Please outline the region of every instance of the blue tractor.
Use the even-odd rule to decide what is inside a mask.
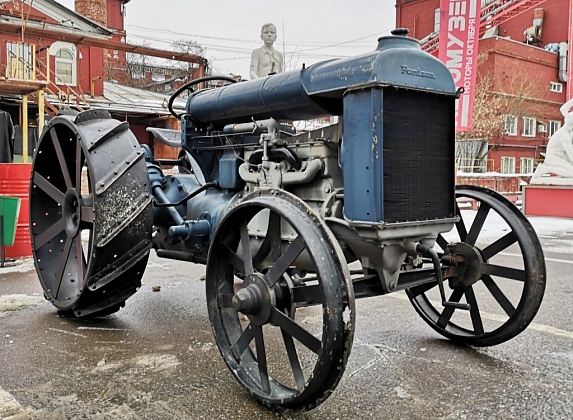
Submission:
[[[498,193],[483,188],[455,185],[455,102],[459,94],[445,65],[421,50],[419,42],[399,30],[379,39],[375,51],[355,57],[322,62],[312,66],[240,83],[223,76],[223,87],[193,90],[213,76],[196,80],[177,91],[190,90],[180,136],[155,131],[167,143],[182,148],[178,161],[156,161],[149,148],[140,146],[126,123],[111,119],[107,111],[95,110],[53,118],[43,132],[34,159],[30,190],[31,232],[35,264],[45,295],[61,313],[78,317],[102,316],[118,311],[139,288],[151,248],[160,257],[205,264],[207,307],[216,343],[231,373],[246,390],[268,406],[307,410],[315,407],[328,397],[341,379],[351,350],[355,325],[355,300],[404,290],[418,314],[438,333],[452,340],[476,346],[492,346],[513,338],[529,325],[541,304],[546,276],[542,249],[532,226],[517,208]],[[326,117],[337,116],[337,123],[298,133],[291,122]],[[465,211],[467,202],[476,204],[478,211]],[[175,173],[165,174],[165,167],[177,166]],[[393,318],[379,322],[401,322]]]

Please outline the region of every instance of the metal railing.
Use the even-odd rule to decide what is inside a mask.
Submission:
[[[58,100],[57,107],[44,98],[44,102],[47,108],[54,114],[65,108],[74,107],[80,111],[91,108],[84,96],[58,76],[50,67],[50,56],[48,47],[44,49],[45,55],[42,60],[37,53],[35,44],[17,42],[12,44],[13,48],[16,52],[8,50],[6,69],[5,74],[7,79],[13,79],[34,81],[41,80],[46,82],[47,86],[44,90]],[[36,101],[41,100],[42,95],[30,95]],[[30,51],[26,58],[24,52]],[[46,69],[44,72],[40,68]]]

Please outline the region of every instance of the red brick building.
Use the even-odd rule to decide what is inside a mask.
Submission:
[[[497,172],[507,174],[531,174],[543,157],[548,139],[561,125],[564,119],[558,109],[566,100],[567,87],[563,60],[559,53],[559,44],[568,43],[569,14],[570,0],[547,0],[536,2],[535,7],[525,8],[518,14],[489,29],[479,43],[478,90],[479,84],[498,100],[486,102],[485,106],[497,106],[497,113],[500,120],[499,129],[485,140],[476,135],[475,139],[487,141],[487,154],[480,169],[460,164],[461,169],[466,171]],[[439,0],[396,0],[397,26],[409,28],[411,36],[421,40],[439,29]],[[482,0],[482,8],[491,5],[495,0]],[[472,132],[458,137],[472,139]],[[541,16],[543,21],[534,21]],[[474,120],[477,113],[474,108]]]
[[[28,148],[20,138],[29,138],[43,127],[45,114],[53,117],[61,108],[70,107],[79,110],[96,107],[107,109],[116,118],[129,121],[132,129],[141,143],[146,143],[153,147],[153,139],[144,129],[149,126],[178,128],[178,120],[170,115],[165,108],[166,98],[158,95],[146,97],[146,105],[135,102],[134,98],[142,96],[132,91],[115,89],[107,95],[104,83],[109,80],[118,85],[129,84],[131,75],[126,68],[126,53],[130,52],[154,57],[179,60],[188,64],[189,77],[199,77],[205,74],[207,62],[202,57],[127,44],[125,39],[124,16],[128,0],[75,0],[75,12],[52,0],[14,1],[0,1],[0,110],[9,112],[15,125],[21,128],[19,132],[20,142],[30,155],[33,148],[33,138]],[[126,92],[124,99],[117,92]],[[22,155],[27,156],[24,149]]]

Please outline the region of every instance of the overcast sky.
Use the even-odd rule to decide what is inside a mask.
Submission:
[[[279,37],[274,47],[284,53],[287,70],[331,58],[356,55],[374,50],[378,36],[388,35],[395,25],[395,9],[393,0],[269,0],[265,1],[253,0],[213,0],[206,2],[196,2],[188,0],[132,0],[127,5],[126,28],[129,42],[139,44],[145,42],[156,48],[169,49],[172,40],[187,39],[195,41],[206,49],[206,56],[217,73],[233,73],[248,77],[251,51],[261,45],[260,30],[262,24],[272,21],[277,27]],[[65,6],[73,8],[74,0],[56,0]]]

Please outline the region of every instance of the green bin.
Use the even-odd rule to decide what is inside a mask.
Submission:
[[[0,216],[3,216],[3,223],[4,245],[7,246],[12,246],[14,243],[20,206],[21,199],[16,197],[0,196]]]

